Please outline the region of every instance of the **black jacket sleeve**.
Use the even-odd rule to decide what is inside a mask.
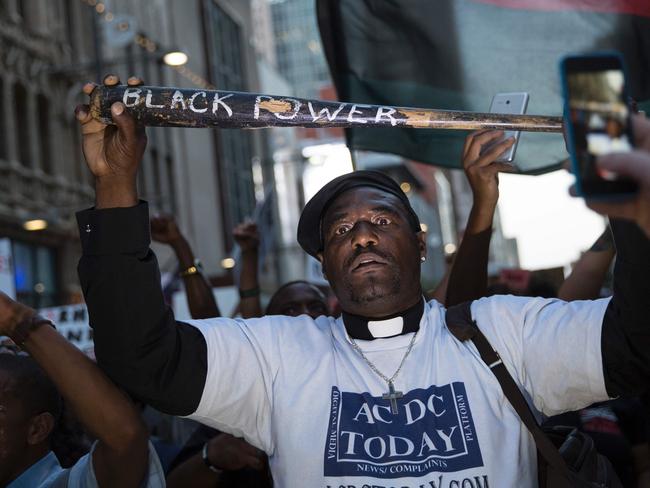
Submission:
[[[611,220],[611,227],[615,242],[617,253],[614,271],[614,293],[606,311],[603,323],[601,346],[606,389],[610,396],[621,396],[638,395],[649,389],[650,385],[650,242],[636,224],[630,222]]]
[[[149,247],[150,240],[148,206],[144,201],[134,207],[81,211],[77,215],[82,248],[82,256],[78,266],[79,277],[87,305],[95,344],[95,353],[98,363],[107,374],[133,396],[163,412],[176,415],[189,415],[196,410],[202,394],[207,372],[207,348],[203,336],[199,330],[185,323],[175,321],[172,311],[164,302],[157,259]]]

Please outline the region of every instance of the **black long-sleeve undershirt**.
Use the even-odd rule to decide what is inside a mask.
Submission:
[[[605,314],[601,338],[601,346],[606,389],[610,397],[640,395],[650,388],[650,242],[636,224],[627,221],[611,220],[610,224],[617,252],[614,273],[614,294]]]
[[[114,381],[124,387],[130,394],[164,412],[177,415],[188,415],[196,410],[202,394],[207,372],[207,347],[200,330],[185,323],[176,321],[170,308],[165,304],[161,288],[159,267],[154,253],[149,249],[150,239],[148,205],[142,201],[137,207],[81,211],[77,215],[83,252],[78,271],[88,310],[95,343],[95,353],[98,363]]]
[[[163,298],[157,261],[150,248],[148,205],[142,201],[137,207],[83,211],[77,214],[83,251],[78,270],[94,331],[95,351],[98,362],[111,378],[136,397],[164,412],[179,415],[188,415],[196,410],[202,395],[207,373],[207,346],[199,330],[182,322],[177,322]],[[603,320],[602,347],[605,383],[610,396],[637,394],[646,390],[650,380],[650,243],[634,224],[613,221],[612,228],[618,252],[615,274],[614,295]]]

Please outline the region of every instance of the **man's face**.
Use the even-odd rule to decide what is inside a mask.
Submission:
[[[327,305],[322,294],[311,285],[304,283],[295,283],[279,291],[273,298],[272,305],[267,312],[272,315],[286,315],[295,317],[306,314],[315,319],[320,316],[328,314]]]
[[[335,199],[323,216],[322,227],[324,250],[319,256],[325,273],[344,310],[350,313],[371,317],[381,317],[400,312],[415,304],[421,298],[420,275],[420,262],[426,251],[423,232],[414,233],[407,217],[407,211],[402,203],[396,196],[371,187],[359,187],[344,192]]]
[[[15,390],[17,386],[15,381],[9,373],[0,369],[0,485],[13,478],[18,467],[24,465],[21,461],[21,455],[27,452],[31,416],[26,413],[24,405],[17,397]]]

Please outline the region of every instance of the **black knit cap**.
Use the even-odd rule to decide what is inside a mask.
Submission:
[[[391,194],[400,199],[406,209],[409,222],[414,232],[418,232],[421,230],[419,218],[411,206],[407,196],[393,179],[381,172],[364,170],[352,172],[338,177],[323,186],[306,205],[303,210],[298,224],[297,239],[302,248],[309,254],[315,257],[323,248],[323,244],[321,228],[321,221],[327,209],[337,196],[350,189],[358,187],[372,187]]]

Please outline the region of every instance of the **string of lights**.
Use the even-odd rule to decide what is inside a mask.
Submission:
[[[174,65],[167,63],[165,64],[174,70],[180,75],[198,87],[205,89],[214,89],[216,88],[201,76],[183,64]],[[95,0],[81,0],[81,2],[92,8],[99,17],[101,21],[109,23],[116,21],[116,15],[108,9],[103,2]],[[134,36],[133,41],[136,45],[150,53],[154,53],[159,49],[159,45],[154,40],[143,34],[139,33]],[[117,28],[124,31],[129,28],[128,24],[123,25],[118,25]]]

